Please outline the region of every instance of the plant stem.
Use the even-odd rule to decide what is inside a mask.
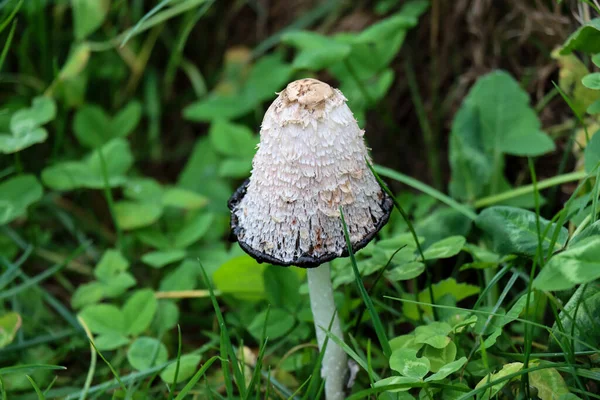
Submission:
[[[103,153],[101,148],[97,150],[101,166],[104,183],[104,190],[109,209],[113,222],[117,235],[117,245],[118,249],[122,251],[122,232],[118,222],[116,218],[116,214],[114,204],[114,200],[112,195],[112,191],[110,186],[106,161]]]
[[[534,185],[531,184],[501,193],[485,197],[478,200],[474,203],[475,208],[481,208],[507,200],[531,193],[534,191]],[[544,180],[538,182],[536,186],[538,190],[540,190],[565,183],[579,180],[585,178],[587,174],[585,171],[576,171],[571,173],[560,175]]]
[[[343,335],[339,318],[336,312],[336,307],[334,302],[333,289],[330,274],[330,269],[329,264],[324,264],[316,268],[311,268],[307,270],[308,285],[311,305],[319,350],[322,350],[323,344],[326,338],[325,330],[330,324],[333,317],[334,319],[331,328],[331,333],[343,340]],[[345,398],[344,387],[344,383],[347,367],[347,357],[342,348],[333,341],[329,341],[326,348],[321,367],[321,375],[325,382],[325,396],[327,400],[341,400]]]

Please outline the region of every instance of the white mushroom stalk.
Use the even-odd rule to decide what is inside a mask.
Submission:
[[[392,208],[392,201],[381,188],[366,164],[368,152],[363,139],[364,131],[359,128],[341,92],[316,79],[303,79],[289,84],[279,95],[265,114],[260,133],[260,143],[254,159],[251,177],[233,194],[229,204],[232,214],[232,232],[242,248],[259,261],[284,266],[293,265],[310,269],[308,273],[308,283],[319,348],[323,346],[325,334],[320,327],[328,328],[335,311],[329,265],[322,264],[335,258],[348,255],[339,209],[343,208],[353,250],[357,251],[366,245],[387,221]],[[333,341],[329,341],[324,357],[321,374],[326,381],[325,390],[327,400],[344,399],[347,359],[343,350]],[[331,329],[332,333],[343,340],[343,333],[337,315]]]

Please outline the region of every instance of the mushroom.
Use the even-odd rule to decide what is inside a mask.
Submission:
[[[324,330],[331,325],[331,332],[342,340],[343,334],[336,311],[328,261],[348,255],[340,213],[341,206],[347,224],[353,251],[357,251],[367,245],[388,220],[393,206],[391,198],[382,190],[367,164],[368,150],[363,140],[364,131],[360,129],[341,91],[315,79],[302,79],[291,83],[279,94],[266,112],[262,124],[258,149],[254,158],[251,176],[239,187],[230,200],[232,235],[244,250],[258,261],[277,265],[307,268],[308,287],[319,349],[322,349],[326,336]],[[347,358],[345,353],[334,341],[329,341],[324,355],[321,374],[325,381],[325,393],[328,400],[344,399]]]

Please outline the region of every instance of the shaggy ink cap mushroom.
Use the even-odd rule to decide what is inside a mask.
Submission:
[[[251,176],[235,193],[230,200],[232,234],[244,250],[259,261],[284,266],[294,265],[309,268],[348,254],[339,211],[342,206],[354,252],[366,246],[388,220],[393,206],[392,200],[381,188],[365,161],[369,156],[363,139],[364,131],[360,129],[341,91],[315,79],[302,79],[291,83],[282,91],[266,112],[262,124],[258,149],[254,158]]]

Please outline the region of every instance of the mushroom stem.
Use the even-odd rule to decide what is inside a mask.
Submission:
[[[338,316],[336,312],[329,263],[326,263],[316,268],[307,269],[308,286],[311,304],[319,350],[322,350],[326,335],[323,329],[327,329],[330,325],[332,317],[336,314],[334,320],[331,326],[330,332],[341,339],[343,339],[343,334]],[[333,341],[329,339],[322,362],[321,375],[325,382],[325,394],[327,400],[340,400],[345,398],[345,380],[347,367],[347,355],[339,345]]]

